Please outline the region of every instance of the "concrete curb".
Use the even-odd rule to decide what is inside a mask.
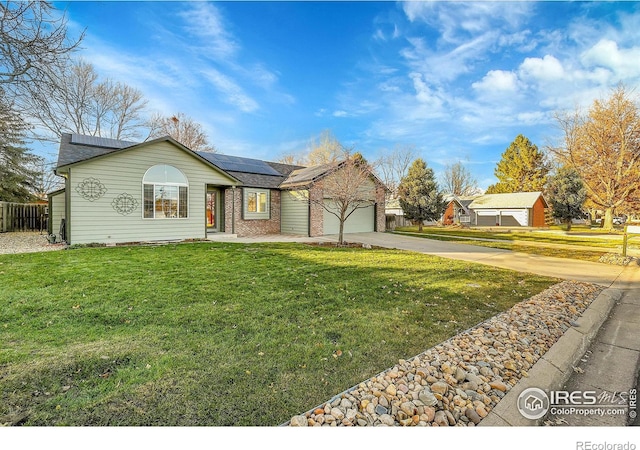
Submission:
[[[546,392],[561,389],[573,373],[573,369],[589,347],[604,322],[615,304],[622,296],[622,290],[609,288],[602,291],[570,329],[537,361],[529,372],[529,376],[520,380],[500,401],[492,411],[480,422],[478,426],[534,426],[542,424],[543,418],[535,420],[526,418],[520,414],[517,405],[518,396],[527,388],[539,388]]]

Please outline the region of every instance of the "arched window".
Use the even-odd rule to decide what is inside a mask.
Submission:
[[[185,175],[178,169],[172,166],[164,164],[160,164],[152,167],[147,170],[143,178],[144,218],[187,218],[188,206],[188,181]]]

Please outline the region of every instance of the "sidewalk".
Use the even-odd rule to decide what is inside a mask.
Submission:
[[[621,290],[622,298],[615,303],[608,317],[603,324],[588,350],[582,356],[578,365],[562,388],[570,392],[577,391],[595,391],[600,398],[606,398],[615,393],[628,393],[632,389],[638,389],[638,372],[640,357],[640,340],[637,333],[640,328],[640,269],[629,269],[624,272],[611,288]],[[546,419],[572,426],[624,426],[632,423],[634,419],[628,410],[625,415],[606,415],[602,416],[586,415],[549,415]]]

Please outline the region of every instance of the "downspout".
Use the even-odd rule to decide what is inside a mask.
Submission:
[[[70,245],[71,239],[71,216],[70,212],[71,208],[71,167],[69,167],[66,174],[65,179],[65,242]]]

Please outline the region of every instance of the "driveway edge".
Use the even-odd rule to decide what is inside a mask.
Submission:
[[[520,380],[500,401],[477,426],[536,426],[542,423],[544,416],[538,419],[526,419],[518,410],[518,397],[526,388],[538,388],[546,392],[561,389],[573,373],[573,369],[589,347],[615,304],[622,296],[622,290],[611,288],[607,288],[600,293],[574,324],[534,365],[529,372],[529,376]]]

